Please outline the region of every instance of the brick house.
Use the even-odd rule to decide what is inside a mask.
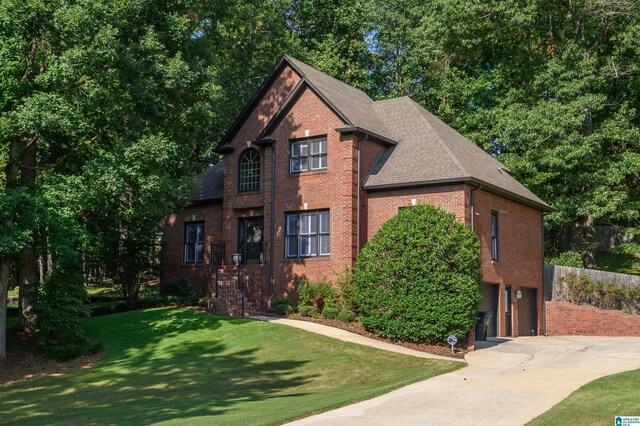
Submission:
[[[506,167],[408,97],[373,102],[366,94],[289,56],[284,56],[215,149],[224,159],[197,177],[202,186],[185,211],[164,218],[162,280],[188,278],[203,295],[216,269],[224,277],[245,277],[262,290],[264,301],[275,295],[296,296],[296,281],[302,277],[331,280],[336,272],[353,265],[360,248],[375,235],[380,226],[405,206],[427,202],[453,214],[477,233],[481,243],[483,277],[481,309],[497,313],[489,326],[489,336],[532,335],[542,330],[543,213],[550,207],[514,179]]]

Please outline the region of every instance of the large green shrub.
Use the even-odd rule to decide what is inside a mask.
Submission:
[[[385,337],[411,341],[428,341],[441,342],[450,334],[464,336],[475,323],[480,297],[481,268],[479,258],[480,247],[476,235],[469,229],[455,220],[455,216],[429,205],[418,205],[402,209],[399,214],[384,224],[358,256],[355,269],[355,296],[361,322],[366,329]]]

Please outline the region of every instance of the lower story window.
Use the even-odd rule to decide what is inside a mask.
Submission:
[[[204,262],[204,223],[202,222],[185,223],[184,250],[184,264],[196,264]]]
[[[322,210],[318,211],[290,213],[286,214],[286,244],[285,253],[287,258],[315,257],[320,256],[328,256],[330,253],[330,215],[328,210]]]

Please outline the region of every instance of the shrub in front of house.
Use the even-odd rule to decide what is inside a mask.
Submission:
[[[287,315],[292,314],[294,310],[292,302],[287,298],[283,296],[275,296],[271,302],[271,306],[274,312],[278,315]]]
[[[322,316],[327,319],[337,319],[340,312],[340,308],[338,306],[334,305],[326,305],[323,310],[322,312]]]
[[[384,337],[415,342],[442,342],[451,334],[463,337],[475,324],[480,296],[481,271],[479,242],[474,232],[455,220],[455,216],[430,205],[418,205],[404,208],[393,218],[384,224],[370,242],[366,244],[358,256],[355,269],[355,298],[361,323],[366,329]]]
[[[314,306],[304,305],[302,305],[298,308],[300,315],[313,318],[318,318],[319,316],[318,312]]]
[[[305,278],[303,278],[298,283],[299,306],[310,306],[314,307],[317,313],[321,313],[326,305],[333,305],[337,304],[337,292],[330,282],[322,281],[316,281],[312,282]]]
[[[357,309],[357,304],[355,298],[355,286],[353,270],[351,268],[345,267],[343,270],[336,274],[335,282],[339,291],[339,303],[344,309],[348,309],[354,311]]]
[[[355,321],[356,316],[355,312],[349,309],[344,309],[339,312],[339,313],[337,317],[338,320],[343,322],[346,323],[350,323],[354,321]]]

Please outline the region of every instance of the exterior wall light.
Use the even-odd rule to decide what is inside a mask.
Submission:
[[[516,298],[518,299],[522,299],[523,294],[521,289],[517,288],[519,289],[516,292]]]

